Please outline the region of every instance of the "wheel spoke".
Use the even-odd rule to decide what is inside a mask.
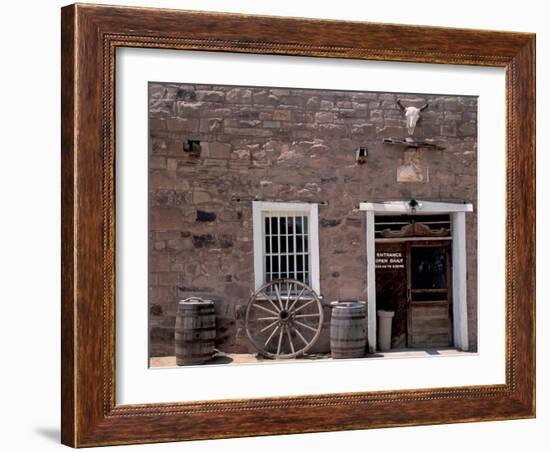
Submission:
[[[275,284],[275,289],[277,300],[279,304],[280,308],[280,310],[284,310],[281,298],[279,289],[278,284]]]
[[[317,299],[312,299],[303,305],[297,308],[294,312],[294,314],[295,314],[309,305],[317,301],[315,300]]]
[[[277,319],[278,321],[279,317],[277,316],[272,316],[268,317],[263,317],[255,319],[253,320],[258,321],[274,320]]]
[[[276,316],[278,316],[278,312],[273,311],[258,304],[254,303],[255,304],[251,305],[257,308],[267,312]]]
[[[304,337],[301,333],[296,327],[294,330],[295,332],[305,345],[307,346],[309,343]]]
[[[288,338],[290,345],[291,350],[293,354],[295,353],[295,349],[294,346],[289,329],[290,328],[286,327],[286,330]]]
[[[291,289],[293,285],[293,283],[291,283],[287,282],[287,296],[285,304],[285,308],[283,309],[287,310],[290,302],[291,293]]]
[[[276,312],[277,315],[280,311],[280,308],[275,304],[271,298],[271,296],[263,291],[262,292],[264,295],[266,300],[272,305]]]
[[[306,289],[304,288],[303,287],[295,300],[294,300],[292,304],[288,310],[290,312],[292,312],[292,310],[296,304],[300,299],[300,298],[303,294]]]
[[[263,332],[267,330],[273,326],[274,325],[278,324],[279,322],[278,318],[277,320],[276,320],[268,325],[259,331],[262,332]]]
[[[275,334],[280,327],[280,323],[272,332],[263,345],[264,347],[268,344]]]
[[[295,323],[314,332],[317,332],[317,329],[314,328],[309,325],[306,324],[297,320],[294,320],[294,324]]]
[[[295,315],[294,318],[301,318],[316,317],[320,317],[320,313],[316,313],[312,314],[305,314]],[[260,319],[259,319],[257,320],[262,320]]]
[[[280,354],[281,349],[282,341],[283,336],[284,328],[280,328],[279,340],[278,341],[277,350],[276,355],[279,356]]]

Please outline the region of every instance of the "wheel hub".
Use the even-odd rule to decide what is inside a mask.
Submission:
[[[280,321],[285,322],[289,321],[290,319],[290,314],[289,312],[285,310],[281,310],[279,313],[279,317]]]

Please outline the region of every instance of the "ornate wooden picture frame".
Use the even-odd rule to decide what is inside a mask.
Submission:
[[[520,33],[195,12],[76,4],[62,8],[62,372],[62,443],[75,447],[204,439],[479,421],[535,417],[535,34]],[[117,405],[115,395],[115,82],[116,49],[123,47],[224,52],[501,67],[506,69],[506,376],[504,384],[490,385],[195,402],[182,402],[136,405]]]

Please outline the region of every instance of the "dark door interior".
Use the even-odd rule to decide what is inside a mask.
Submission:
[[[376,283],[376,301],[377,309],[388,310],[395,312],[392,323],[392,338],[391,345],[394,349],[407,347],[407,271],[407,248],[404,242],[387,242],[383,243],[376,243],[375,249],[376,261],[375,271]]]

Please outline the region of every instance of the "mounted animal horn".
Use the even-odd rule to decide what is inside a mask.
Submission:
[[[427,103],[420,108],[412,106],[405,107],[402,103],[398,98],[397,103],[400,108],[404,113],[406,120],[407,130],[409,135],[413,134],[417,123],[420,118],[420,112],[425,110],[430,105]]]

